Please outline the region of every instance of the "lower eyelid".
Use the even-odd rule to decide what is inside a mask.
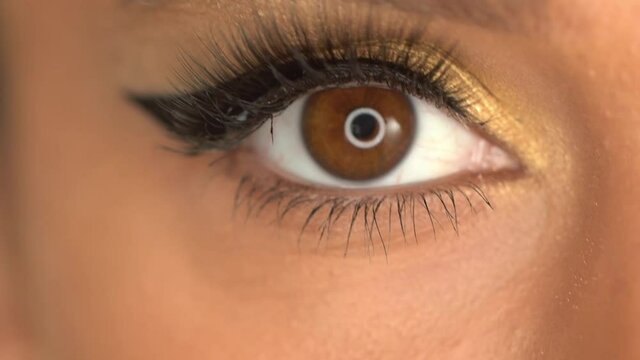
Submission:
[[[244,212],[249,216],[277,222],[280,226],[291,230],[291,236],[295,238],[299,248],[329,254],[347,256],[363,252],[371,255],[371,251],[387,256],[394,239],[416,242],[435,240],[442,233],[458,233],[461,222],[474,214],[491,210],[493,206],[480,186],[470,183],[444,186],[422,192],[408,192],[392,194],[359,197],[335,196],[319,196],[314,193],[292,187],[288,184],[280,182],[267,184],[248,176],[243,178],[236,195],[236,211]],[[361,241],[364,236],[364,250]]]
[[[383,193],[324,190],[289,182],[263,171],[250,154],[240,151],[215,164],[222,169],[227,169],[227,176],[239,182],[233,199],[235,218],[257,221],[265,226],[275,226],[303,251],[335,256],[371,256],[371,251],[375,251],[375,256],[386,256],[394,244],[400,239],[404,242],[420,243],[454,235],[459,232],[461,224],[468,223],[470,218],[479,214],[490,213],[495,207],[484,190],[492,184],[493,178],[479,176],[470,180],[451,180],[440,184],[391,190]]]

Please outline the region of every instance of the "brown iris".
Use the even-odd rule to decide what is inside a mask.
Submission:
[[[401,161],[411,145],[415,129],[415,118],[413,106],[409,98],[400,92],[388,89],[368,86],[364,87],[338,88],[319,91],[311,95],[307,101],[304,108],[302,130],[306,147],[317,163],[330,173],[344,179],[360,181],[373,179],[389,172]]]

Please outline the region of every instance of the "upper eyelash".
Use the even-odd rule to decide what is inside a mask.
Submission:
[[[288,37],[279,25],[266,26],[262,22],[254,38],[245,32],[228,44],[212,41],[204,41],[210,55],[210,64],[202,63],[185,54],[178,77],[188,90],[177,90],[176,94],[165,96],[132,95],[133,99],[153,114],[167,128],[187,144],[186,152],[193,154],[210,149],[228,150],[236,146],[261,125],[283,110],[299,97],[314,89],[351,83],[365,84],[374,82],[425,99],[463,119],[470,117],[468,109],[470,103],[467,89],[461,86],[452,86],[449,81],[449,68],[451,61],[451,52],[444,52],[433,46],[421,46],[421,39],[424,35],[424,28],[413,28],[403,31],[393,31],[377,27],[373,19],[369,18],[361,32],[353,34],[348,31],[335,32],[328,27],[313,30],[294,22],[294,38]],[[317,34],[315,41],[310,37],[312,32]]]
[[[173,94],[162,96],[131,94],[132,99],[154,114],[161,123],[187,145],[185,152],[193,155],[209,149],[231,150],[247,136],[307,92],[323,87],[357,84],[379,83],[428,101],[462,120],[474,118],[471,111],[474,87],[459,81],[451,81],[455,74],[451,67],[454,62],[451,47],[434,45],[437,41],[425,41],[425,27],[379,27],[374,18],[370,18],[355,32],[328,26],[309,26],[298,21],[292,21],[293,32],[288,33],[279,23],[265,24],[259,21],[257,31],[251,33],[240,31],[238,37],[219,42],[212,39],[202,41],[210,55],[208,61],[203,63],[185,53],[178,74],[180,86]],[[339,218],[349,223],[344,256],[349,250],[349,240],[356,220],[363,225],[371,243],[378,210],[383,204],[389,211],[389,227],[392,214],[398,221],[404,239],[412,228],[417,241],[415,207],[423,204],[434,233],[438,224],[437,213],[458,232],[458,216],[455,196],[462,196],[460,204],[467,203],[475,212],[470,196],[476,196],[480,203],[492,209],[491,204],[481,188],[473,183],[444,185],[439,187],[384,196],[345,196],[337,194],[320,194],[283,180],[270,187],[260,179],[246,175],[241,180],[236,195],[235,207],[246,206],[248,215],[256,215],[269,205],[275,205],[276,220],[280,221],[294,207],[304,207],[308,212],[300,233],[300,238],[313,220],[323,216],[318,243],[324,239]],[[227,151],[222,159],[235,152]],[[461,190],[465,185],[468,191]]]

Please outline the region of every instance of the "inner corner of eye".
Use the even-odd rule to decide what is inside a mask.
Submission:
[[[388,187],[435,181],[462,173],[487,173],[516,168],[519,162],[507,151],[481,134],[468,128],[430,102],[399,91],[374,85],[353,85],[318,90],[295,101],[281,113],[273,118],[273,123],[263,125],[250,139],[251,146],[265,165],[279,174],[292,180],[324,187],[349,188],[369,188]]]

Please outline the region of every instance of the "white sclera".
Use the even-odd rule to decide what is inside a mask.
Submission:
[[[415,112],[416,122],[414,140],[406,155],[391,171],[377,178],[364,181],[355,181],[342,179],[323,169],[310,155],[305,145],[302,130],[302,115],[307,97],[300,98],[273,119],[273,143],[269,124],[265,124],[248,139],[248,143],[273,171],[294,181],[325,187],[350,188],[383,188],[432,181],[464,172],[490,172],[516,167],[517,163],[509,154],[424,100],[409,96]],[[386,132],[398,131],[398,124],[391,119],[387,119]]]

